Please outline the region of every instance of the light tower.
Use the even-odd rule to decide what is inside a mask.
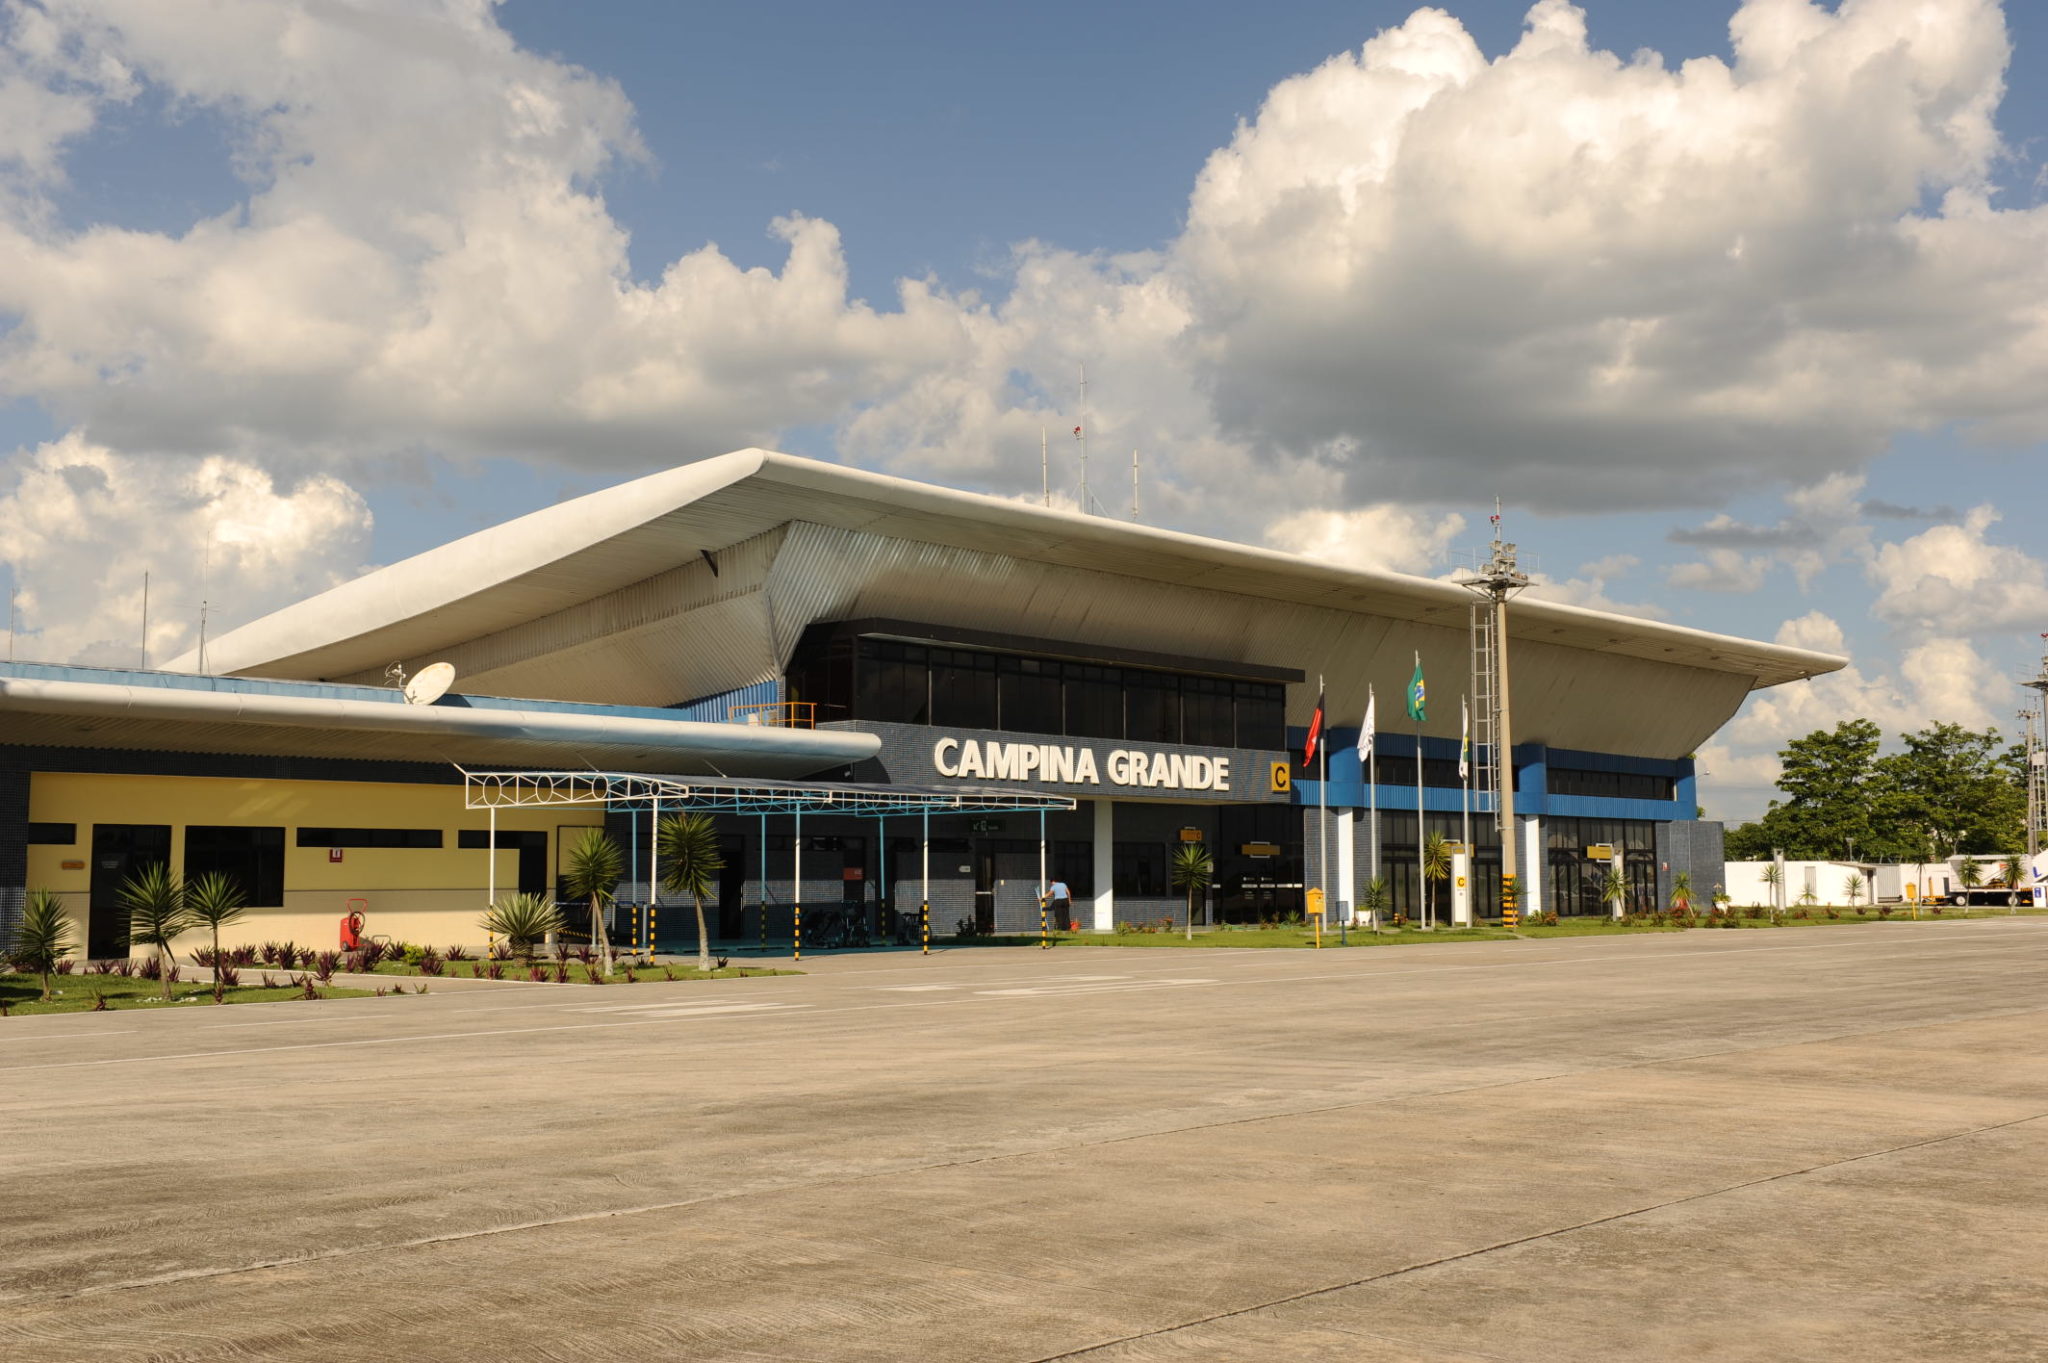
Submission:
[[[1485,665],[1481,680],[1490,694],[1480,697],[1480,710],[1491,731],[1492,779],[1496,787],[1495,808],[1499,829],[1502,862],[1504,919],[1513,922],[1514,892],[1518,886],[1518,854],[1514,813],[1514,783],[1507,641],[1507,601],[1530,584],[1530,578],[1517,567],[1516,545],[1501,539],[1501,518],[1498,500],[1492,520],[1493,534],[1488,562],[1458,583],[1485,599]]]
[[[2043,721],[2048,715],[2048,646],[2044,646],[2044,657],[2036,676],[2020,681],[2022,686],[2037,692],[2042,698],[2035,705],[2019,713],[2025,727],[2026,773],[2026,848],[2030,865],[2032,858],[2040,852],[2043,832],[2048,830],[2048,754],[2043,745]],[[2048,642],[2048,632],[2041,637]]]

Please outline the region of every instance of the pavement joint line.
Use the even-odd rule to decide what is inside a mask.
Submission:
[[[1732,1047],[1692,1055],[1639,1060],[1272,1112],[1255,1113],[1063,1144],[1008,1151],[801,1181],[795,1180],[663,1202],[579,1213],[382,1244],[354,1246],[245,1264],[186,1270],[116,1283],[97,1284],[49,1295],[0,1296],[0,1303],[51,1302],[363,1256],[673,1210],[752,1197],[1020,1160],[1194,1133],[1405,1102],[1459,1097],[1487,1091],[1733,1055],[1760,1054],[1931,1025],[1907,1023],[1756,1047]],[[2048,1113],[2036,1113],[1749,1180],[1391,1270],[1354,1281],[1305,1290],[1257,1304],[1028,1361],[1050,1363],[1120,1344],[1319,1296],[1539,1240],[1821,1170],[2047,1119]],[[1936,1025],[2038,1015],[2048,1008],[2030,1008]],[[880,1006],[884,1008],[938,1007],[957,999]]]
[[[313,1049],[356,1047],[567,1031],[608,1029],[692,1020],[687,1014],[617,1023],[591,1023],[416,1034],[406,1036],[311,1042],[158,1055],[77,1060],[0,1067],[0,1074],[53,1069],[81,1068]],[[765,1019],[774,1016],[812,1016],[890,1008],[930,1006],[967,1001],[1030,1002],[1033,996],[969,992],[930,1001],[830,1007],[753,1009],[723,1013],[717,1020]],[[1284,975],[1217,981],[1219,985],[1295,984],[1339,980],[1362,982],[1399,975],[1434,975],[1453,972],[1506,968],[1515,965],[1583,964],[1588,962],[1572,958],[1564,961],[1518,962],[1492,966],[1455,966],[1363,976],[1356,973],[1313,975]],[[1822,947],[1701,948],[1699,956],[1817,950]],[[541,1005],[547,1009],[590,1008],[587,998],[576,1003]],[[1664,962],[1691,962],[1694,956],[1664,958]],[[2004,955],[2002,949],[1970,953],[1978,955]],[[1612,958],[1592,958],[1591,963],[1600,964]],[[484,1011],[533,1011],[514,1009],[493,1009]],[[202,1030],[223,1029],[215,1024]]]
[[[1269,1300],[1131,1334],[1032,1359],[1028,1363],[1057,1363],[1141,1340],[1155,1338],[1367,1286],[1547,1240],[1758,1187],[1943,1144],[2048,1119],[2047,1111],[1813,1164],[1590,1219],[1574,1224],[1540,1231],[1346,1281],[1286,1294]]]

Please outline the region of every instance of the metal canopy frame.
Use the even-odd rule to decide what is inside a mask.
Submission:
[[[501,809],[602,805],[609,811],[651,810],[655,829],[665,811],[756,815],[762,822],[763,887],[762,922],[765,935],[767,882],[765,872],[767,817],[786,814],[794,819],[792,893],[794,958],[802,959],[802,820],[805,813],[874,818],[878,826],[882,885],[887,886],[887,821],[890,816],[914,816],[919,820],[921,863],[920,943],[924,954],[930,951],[930,824],[933,817],[1000,813],[1037,813],[1039,828],[1040,946],[1051,946],[1047,918],[1048,873],[1047,814],[1077,809],[1075,797],[981,787],[918,787],[717,778],[692,778],[642,773],[554,770],[473,772],[457,766],[464,778],[465,808],[489,811],[487,905],[496,902],[497,811]],[[660,900],[658,840],[648,848],[648,959],[654,956],[653,914]],[[636,824],[635,869],[639,858]]]
[[[656,774],[555,770],[474,772],[458,767],[464,776],[466,809],[522,808],[602,804],[615,809],[648,809],[658,802],[662,809],[755,814],[936,815],[1071,811],[1078,806],[1075,797],[978,787],[911,787],[670,776]]]

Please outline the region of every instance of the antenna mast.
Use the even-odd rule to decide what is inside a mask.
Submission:
[[[140,648],[140,665],[143,670],[147,670],[148,603],[150,574],[146,569],[143,578],[142,607],[142,622]]]
[[[2044,718],[2048,718],[2048,644],[2044,644],[2044,657],[2037,676],[2021,680],[2021,685],[2036,692],[2040,698],[2035,705],[2020,713],[2026,724],[2026,849],[2029,861],[2040,852],[2044,831],[2048,831],[2048,751],[2044,751],[2042,736]],[[2041,637],[2048,642],[2048,632]]]
[[[1139,520],[1140,512],[1139,487],[1139,452],[1135,447],[1132,452],[1131,469],[1131,518],[1134,523]]]
[[[1046,428],[1041,424],[1041,462],[1042,506],[1050,507],[1049,476],[1049,461]]]
[[[1076,428],[1076,435],[1080,445],[1081,456],[1080,509],[1085,515],[1091,511],[1091,499],[1089,491],[1089,460],[1087,438],[1088,412],[1087,403],[1087,383],[1084,362],[1080,367],[1079,399],[1080,405],[1080,423]]]
[[[1482,696],[1481,707],[1491,732],[1493,765],[1492,778],[1498,789],[1494,803],[1500,836],[1503,889],[1516,888],[1517,903],[1521,902],[1514,808],[1514,775],[1508,659],[1507,602],[1530,584],[1529,576],[1518,568],[1515,544],[1502,539],[1500,502],[1497,497],[1489,559],[1481,569],[1457,581],[1480,597],[1482,664],[1490,675],[1482,678],[1488,694]]]

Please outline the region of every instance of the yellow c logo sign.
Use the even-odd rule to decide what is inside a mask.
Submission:
[[[1288,793],[1291,789],[1291,765],[1285,761],[1271,763],[1270,792],[1275,793]]]

